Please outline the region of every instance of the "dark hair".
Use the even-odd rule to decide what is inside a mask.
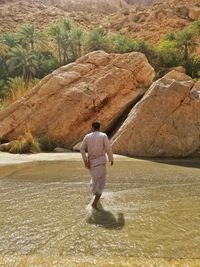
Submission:
[[[100,130],[100,126],[101,126],[99,122],[93,122],[92,124],[92,128],[95,130]]]

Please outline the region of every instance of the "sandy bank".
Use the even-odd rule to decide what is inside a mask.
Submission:
[[[82,160],[80,153],[49,153],[27,154],[12,154],[4,152],[0,152],[0,178],[10,175],[15,172],[21,170],[25,168],[33,167],[33,165],[37,165],[53,163],[69,162],[73,162],[76,161],[81,162]],[[135,160],[135,159],[117,155],[114,156],[114,157],[116,161],[131,161]]]
[[[2,166],[16,164],[32,162],[61,161],[81,161],[82,159],[80,153],[47,153],[27,154],[12,154],[4,152],[0,152],[0,167]],[[126,160],[124,161],[131,160],[135,160],[135,159],[123,156],[116,155],[114,156],[115,160]]]

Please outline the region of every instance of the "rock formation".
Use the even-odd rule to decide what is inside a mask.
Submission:
[[[112,142],[114,152],[118,154],[143,157],[186,157],[194,154],[200,149],[200,82],[196,82],[184,73],[184,69],[180,67],[173,70],[151,85],[155,74],[144,55],[140,53],[118,54],[108,54],[102,51],[96,51],[89,54],[68,65],[62,67],[46,77],[37,84],[29,94],[0,113],[0,139],[12,141],[16,139],[23,134],[27,125],[35,137],[47,136],[63,147],[70,149],[74,147],[78,150],[78,144],[86,133],[90,131],[91,122],[95,120],[101,121],[103,131],[113,133]]]
[[[49,27],[51,23],[67,17],[86,30],[90,30],[100,26],[111,32],[124,34],[133,39],[143,39],[151,42],[152,43],[157,43],[164,35],[170,31],[177,31],[182,29],[191,23],[191,20],[196,19],[199,13],[199,0],[194,0],[190,1],[186,0],[154,0],[153,5],[146,5],[147,3],[151,4],[152,0],[1,0],[0,9],[0,32],[14,31],[24,24],[32,23],[41,29]],[[140,4],[139,8],[131,4]]]
[[[126,155],[146,157],[183,157],[188,156],[196,152],[200,146],[200,82],[193,81],[190,77],[183,73],[176,71],[172,71],[158,81],[154,82],[141,101],[137,103],[131,111],[127,119],[113,138],[113,149],[115,153]]]
[[[114,125],[124,111],[138,100],[145,92],[152,82],[155,73],[144,55],[140,53],[118,54],[108,54],[102,51],[96,51],[80,58],[75,62],[62,67],[46,77],[39,82],[30,93],[20,100],[13,104],[7,109],[0,113],[0,139],[8,140],[12,140],[23,134],[27,125],[34,136],[43,136],[47,135],[51,140],[56,140],[58,144],[67,148],[71,148],[83,138],[84,134],[90,131],[92,121],[96,120],[100,120],[103,126],[104,131],[111,130]]]
[[[125,0],[123,1],[130,5],[133,5],[144,6],[153,4],[154,0]]]

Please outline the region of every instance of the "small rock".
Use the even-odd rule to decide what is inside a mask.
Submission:
[[[183,6],[179,6],[175,8],[175,13],[180,17],[185,19],[186,17],[187,19],[188,13],[189,11],[187,7]]]
[[[169,70],[174,70],[179,72],[182,73],[186,73],[186,71],[184,67],[183,66],[180,66],[172,68]]]
[[[193,7],[189,9],[189,14],[188,15],[191,20],[195,20],[198,19],[199,15],[200,17],[200,8],[196,7]]]
[[[77,143],[73,148],[73,151],[77,152],[81,152],[80,151],[81,142]]]

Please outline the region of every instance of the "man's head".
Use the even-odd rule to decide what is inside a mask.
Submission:
[[[92,125],[92,129],[95,131],[99,131],[100,130],[100,126],[101,126],[99,122],[93,122]]]

